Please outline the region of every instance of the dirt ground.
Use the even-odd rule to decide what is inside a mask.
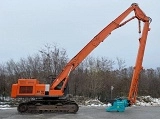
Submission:
[[[34,114],[19,114],[16,109],[17,108],[8,109],[4,110],[0,110],[0,119],[160,119],[160,107],[130,107],[126,108],[125,112],[107,112],[105,111],[105,107],[91,107],[81,106],[76,114],[62,114],[52,113]]]

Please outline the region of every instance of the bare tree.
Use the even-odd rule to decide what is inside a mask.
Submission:
[[[47,76],[53,75],[53,77],[55,77],[60,73],[62,69],[66,64],[68,60],[66,50],[64,49],[59,49],[55,44],[54,46],[50,45],[45,45],[45,49],[43,49],[40,51],[42,59],[42,66],[41,70],[43,71],[43,75],[45,75],[42,77],[49,77]],[[52,82],[51,80],[47,81],[46,79],[46,83],[50,83]]]
[[[7,84],[6,79],[6,73],[5,68],[2,64],[0,67],[0,83],[1,81],[0,86],[0,95],[3,97],[3,101],[6,95],[7,89],[6,82]]]

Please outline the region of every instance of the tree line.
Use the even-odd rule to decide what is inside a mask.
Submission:
[[[120,97],[123,96],[127,97],[128,95],[134,67],[126,67],[124,59],[117,58],[116,61],[111,60],[105,57],[96,57],[88,56],[69,76],[70,79],[68,83],[69,93],[73,95],[83,96],[91,98],[97,98],[103,101],[111,98],[111,87],[115,87],[112,91],[112,98]],[[12,84],[17,83],[18,78],[37,78],[42,83],[48,84],[52,83],[52,78],[57,76],[61,72],[63,68],[69,60],[66,50],[58,48],[56,45],[45,45],[44,49],[41,50],[36,54],[32,56],[28,56],[27,58],[21,58],[17,63],[13,60],[7,61],[6,63],[0,64],[0,95],[5,96],[10,96]],[[138,95],[142,96],[143,95],[149,95],[153,97],[160,97],[160,66],[155,69],[142,69],[140,76],[138,88]],[[117,66],[115,69],[115,64]]]

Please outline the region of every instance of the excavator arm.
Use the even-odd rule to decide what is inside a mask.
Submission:
[[[140,73],[142,69],[142,65],[143,59],[145,48],[147,37],[149,29],[150,31],[149,26],[149,22],[145,22],[144,25],[144,26],[143,30],[142,35],[139,40],[139,48],[137,57],[136,62],[134,69],[133,76],[132,75],[132,80],[129,93],[128,100],[130,100],[131,105],[132,104],[136,102],[137,93],[138,87],[138,82]]]
[[[143,56],[144,52],[145,45],[144,41],[145,42],[147,38],[147,34],[149,29],[150,18],[146,16],[144,12],[139,8],[138,4],[134,3],[131,6],[118,17],[107,26],[92,39],[77,55],[71,59],[68,63],[64,68],[63,70],[54,81],[51,86],[51,91],[52,89],[54,90],[60,83],[64,84],[61,86],[61,89],[62,93],[68,81],[68,77],[71,71],[73,71],[88,55],[92,51],[111,34],[112,31],[124,25],[128,22],[135,18],[136,18],[140,21],[143,21],[145,24],[144,30],[140,41],[140,47],[138,55],[138,59],[137,60],[135,72],[133,77],[137,77],[135,78],[137,79],[133,78],[132,81],[133,83],[134,83],[131,90],[130,93],[129,99],[134,96],[130,96],[136,93],[134,88],[138,79],[139,71],[140,73],[140,68],[139,68],[142,63]],[[122,21],[133,11],[134,11],[135,15],[129,19],[123,22]],[[137,80],[135,81],[133,81],[133,80]]]
[[[129,92],[128,99],[122,99],[120,98],[113,100],[112,104],[113,105],[107,108],[106,107],[106,111],[110,112],[113,111],[117,111],[122,112],[126,109],[124,108],[127,107],[135,103],[136,102],[138,87],[138,82],[140,73],[142,69],[142,65],[143,59],[146,43],[148,32],[150,30],[149,26],[150,22],[146,21],[148,22],[144,22],[144,26],[141,37],[139,39],[139,46],[136,62],[134,69],[132,78],[131,83],[130,90]]]

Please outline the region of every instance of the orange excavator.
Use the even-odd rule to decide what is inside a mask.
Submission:
[[[145,15],[145,14],[139,7],[137,3],[133,3],[130,7],[119,16],[101,31],[84,47],[81,51],[68,62],[62,71],[51,84],[42,84],[36,79],[18,79],[18,83],[12,85],[11,97],[14,98],[35,98],[35,100],[31,100],[26,102],[20,103],[17,109],[20,113],[27,112],[37,111],[40,112],[47,111],[60,112],[75,113],[79,110],[79,106],[77,105],[75,101],[70,100],[63,98],[65,93],[66,88],[70,73],[89,55],[91,51],[92,51],[111,34],[112,31],[124,25],[130,21],[136,18],[138,20],[139,26],[139,34],[140,32],[141,36],[139,39],[139,48],[136,62],[133,74],[133,76],[129,93],[128,100],[129,104],[131,104],[135,103],[137,94],[138,81],[140,72],[142,68],[142,64],[144,53],[147,37],[149,29],[150,30],[149,26],[151,21],[151,18]],[[136,13],[135,14],[135,15],[127,20],[124,19],[132,12]],[[141,27],[140,23],[143,22],[144,24],[142,34],[141,31]]]

